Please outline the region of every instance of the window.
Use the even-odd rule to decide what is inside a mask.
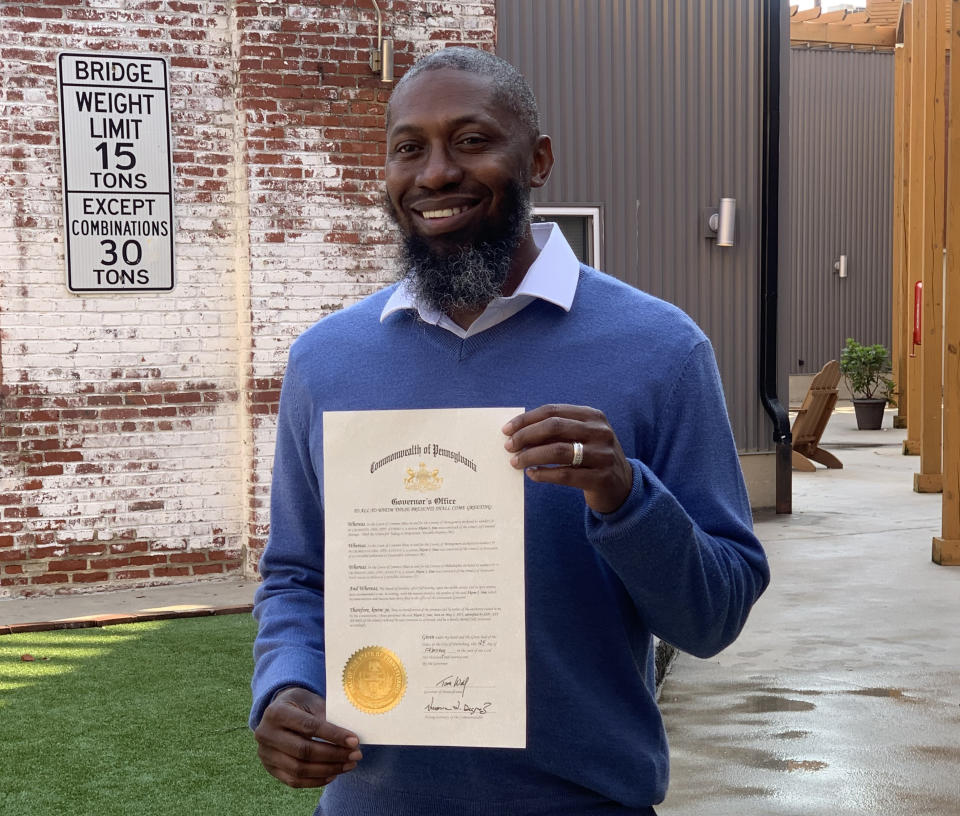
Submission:
[[[556,222],[580,262],[599,269],[602,265],[601,244],[601,208],[597,206],[568,206],[534,205],[533,210],[533,222]]]

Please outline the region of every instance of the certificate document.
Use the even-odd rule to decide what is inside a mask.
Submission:
[[[525,601],[522,472],[511,467],[500,428],[522,408],[471,408],[463,409],[327,412],[323,416],[323,471],[325,527],[325,625],[327,717],[332,722],[355,731],[363,743],[442,746],[526,747]]]

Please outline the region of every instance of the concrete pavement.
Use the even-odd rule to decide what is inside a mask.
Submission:
[[[859,432],[849,405],[834,413],[825,435],[826,446],[845,464],[843,470],[794,473],[793,516],[761,516],[756,527],[771,562],[772,581],[736,643],[710,661],[680,655],[665,682],[661,700],[672,751],[671,786],[665,803],[657,809],[662,816],[859,816],[863,815],[958,816],[960,807],[960,570],[931,563],[931,539],[940,533],[941,496],[913,494],[912,477],[920,458],[901,455],[902,431]]]
[[[185,617],[249,611],[256,586],[256,581],[240,578],[229,578],[134,589],[123,589],[82,594],[53,595],[20,599],[0,599],[0,634],[31,624],[33,630],[129,622],[151,618]]]

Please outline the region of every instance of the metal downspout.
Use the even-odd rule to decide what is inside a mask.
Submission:
[[[788,412],[777,397],[778,279],[780,163],[781,41],[781,0],[764,0],[762,24],[762,147],[760,261],[759,391],[762,404],[774,427],[773,440],[776,447],[776,513],[792,513],[792,495],[791,432]]]

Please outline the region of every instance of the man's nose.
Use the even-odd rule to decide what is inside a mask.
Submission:
[[[444,145],[431,147],[424,159],[418,174],[417,182],[419,186],[429,189],[440,189],[459,182],[462,177],[462,169]]]

